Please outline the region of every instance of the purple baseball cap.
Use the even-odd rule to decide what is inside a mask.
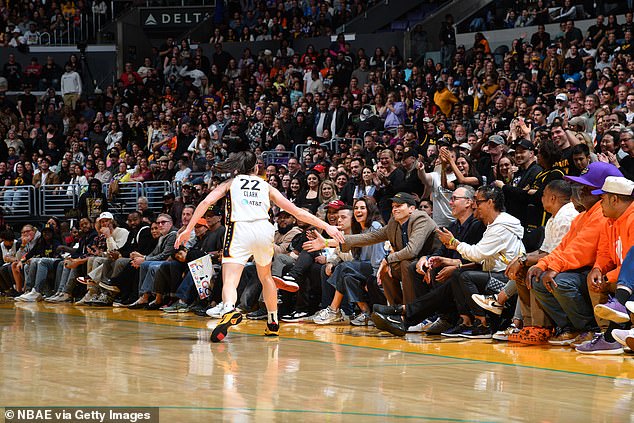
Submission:
[[[609,163],[599,162],[593,162],[584,170],[580,176],[564,176],[564,179],[573,182],[592,187],[599,190],[603,185],[607,177],[612,176],[623,177],[622,173],[613,165]]]

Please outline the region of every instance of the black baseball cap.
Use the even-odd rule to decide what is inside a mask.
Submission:
[[[416,198],[411,194],[403,192],[399,192],[393,197],[389,199],[393,202],[395,202],[401,204],[407,204],[412,206],[416,206]]]
[[[530,140],[526,139],[519,139],[514,143],[513,148],[516,149],[519,147],[521,147],[531,151],[534,150],[535,146],[534,145]]]

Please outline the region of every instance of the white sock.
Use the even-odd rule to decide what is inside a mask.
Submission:
[[[268,312],[267,317],[268,315],[267,319],[268,323],[278,323],[278,318],[277,311],[272,311],[274,312]]]

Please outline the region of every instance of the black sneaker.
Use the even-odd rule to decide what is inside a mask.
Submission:
[[[264,332],[265,336],[279,336],[279,323],[275,322],[268,323],[268,321]]]
[[[483,325],[480,321],[476,319],[473,326],[467,331],[461,334],[460,336],[465,338],[472,339],[491,339],[493,334],[490,326]]]
[[[206,313],[207,310],[212,307],[203,305],[198,305],[200,306],[192,307],[192,309],[190,311],[194,313],[196,315],[202,317],[208,317]]]
[[[280,320],[284,322],[291,323],[301,322],[306,321],[308,317],[310,317],[309,313],[305,311],[292,311],[292,312],[281,317]]]
[[[459,337],[463,334],[471,330],[471,326],[465,324],[461,322],[457,325],[446,331],[441,333],[442,336],[451,337]]]
[[[12,297],[13,298],[21,296],[24,293],[19,292],[12,287],[6,294],[8,297]]]
[[[234,310],[224,314],[222,318],[216,327],[213,331],[211,335],[210,340],[215,343],[222,341],[226,337],[229,327],[235,325],[239,324],[242,320],[242,314]]]
[[[383,314],[376,311],[372,313],[371,318],[377,328],[381,330],[386,331],[396,336],[404,337],[407,332],[402,316],[398,314],[388,315]]]
[[[381,314],[388,315],[403,315],[404,307],[403,305],[394,305],[394,306],[378,304],[374,304],[373,307],[373,311]]]
[[[250,320],[263,320],[267,318],[267,313],[266,309],[262,308],[259,308],[258,310],[248,313],[246,317]]]

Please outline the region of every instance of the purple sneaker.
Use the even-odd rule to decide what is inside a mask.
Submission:
[[[623,304],[619,303],[616,299],[610,298],[607,303],[603,304],[599,304],[594,307],[594,312],[597,317],[617,323],[625,323],[630,321],[630,319],[627,308]]]
[[[576,351],[583,354],[611,355],[617,355],[625,353],[622,347],[618,342],[607,342],[602,334],[596,337],[591,341],[576,347]]]
[[[613,338],[623,346],[627,346],[626,339],[634,337],[634,329],[629,329],[625,330],[619,329],[613,329],[612,334]]]

